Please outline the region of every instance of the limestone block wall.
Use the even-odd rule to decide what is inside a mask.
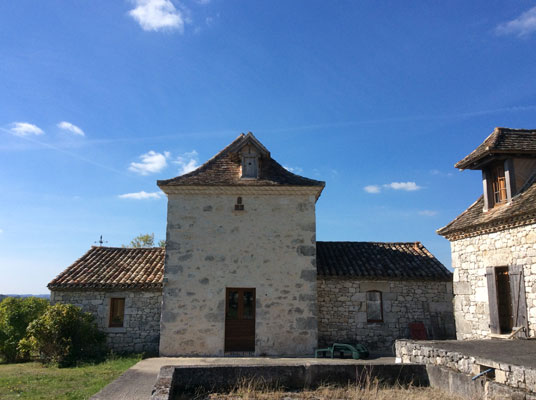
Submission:
[[[168,217],[160,348],[160,355],[203,355],[220,356],[224,354],[225,303],[226,288],[256,288],[255,355],[311,355],[317,343],[315,196],[306,194],[287,195],[241,195],[244,211],[234,211],[239,191],[236,195],[220,194],[168,194]]]
[[[352,278],[334,278],[318,277],[319,341],[321,346],[338,342],[354,343],[359,342],[368,346],[371,351],[384,352],[391,352],[393,343],[396,339],[409,337],[409,322],[424,322],[429,338],[445,339],[454,337],[455,332],[452,299],[453,301],[452,282],[420,281],[369,281]],[[366,303],[366,293],[369,289],[382,291],[383,307],[383,323],[367,322]]]
[[[494,377],[491,379],[498,384],[512,388],[532,392],[527,395],[527,399],[533,399],[536,392],[536,369],[526,366],[511,364],[503,361],[499,362],[495,360],[472,356],[458,351],[452,351],[443,349],[440,342],[436,342],[401,340],[396,340],[396,355],[402,363],[413,363],[438,366],[446,368],[467,375],[474,376],[490,368],[494,368]],[[525,393],[517,393],[517,395],[506,395],[503,391],[502,395],[491,396],[482,396],[486,399],[525,399]],[[474,396],[470,398],[483,398]]]
[[[59,303],[72,304],[80,307],[85,311],[95,315],[98,328],[107,333],[107,341],[109,348],[117,352],[154,352],[158,351],[160,331],[160,318],[162,298],[161,291],[51,291],[51,304]],[[112,297],[125,298],[125,307],[124,326],[120,328],[108,328],[110,305],[110,301]]]
[[[487,267],[519,265],[523,267],[525,286],[529,332],[529,336],[534,337],[536,332],[536,225],[530,225],[458,240],[451,242],[452,258],[452,265],[454,269],[453,281],[455,298],[454,306],[458,339],[471,339],[488,338],[490,334],[490,317],[486,271]]]

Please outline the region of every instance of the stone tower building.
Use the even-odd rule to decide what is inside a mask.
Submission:
[[[312,353],[317,344],[316,243],[315,204],[324,187],[324,183],[292,174],[270,157],[270,152],[251,134],[242,134],[227,147],[195,171],[170,180],[158,181],[158,185],[168,196],[167,242],[163,284],[163,297],[160,336],[160,355],[206,355],[219,356],[228,353],[253,353],[257,355],[300,355]]]

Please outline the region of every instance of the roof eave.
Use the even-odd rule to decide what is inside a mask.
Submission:
[[[528,158],[536,158],[536,154],[534,151],[512,150],[501,150],[497,151],[489,150],[484,153],[477,158],[466,161],[462,160],[455,164],[454,167],[460,170],[464,170],[468,169],[473,170],[480,170],[484,167],[490,162],[497,158],[504,157],[506,158],[516,156]]]
[[[230,185],[192,185],[170,184],[161,187],[161,190],[168,195],[173,194],[227,194],[231,195],[258,194],[308,194],[315,195],[317,201],[325,187],[325,182],[317,181],[321,184],[311,185],[236,185],[238,184]]]

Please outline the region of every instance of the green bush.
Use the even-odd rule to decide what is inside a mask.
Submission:
[[[29,325],[27,329],[27,337],[22,340],[19,347],[21,353],[34,355],[46,363],[56,363],[62,366],[72,365],[79,361],[94,361],[102,359],[106,353],[105,334],[97,329],[94,316],[90,313],[83,312],[80,308],[69,304],[57,304],[48,308],[44,314]]]
[[[49,302],[45,299],[33,297],[20,298],[8,297],[0,302],[0,355],[7,363],[24,360],[24,355],[18,354],[17,350],[20,340],[25,337],[28,325],[35,319],[42,315],[49,306]]]

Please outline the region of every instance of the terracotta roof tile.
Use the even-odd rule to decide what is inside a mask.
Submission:
[[[92,246],[90,250],[48,284],[48,288],[52,290],[63,289],[156,289],[162,287],[162,282],[165,248],[120,248]]]
[[[434,280],[451,280],[451,274],[421,243],[381,243],[359,242],[317,242],[317,267],[318,275],[326,276]],[[165,248],[118,248],[94,246],[84,255],[48,284],[49,290],[88,290],[111,289],[136,289],[140,290],[161,289],[164,268]]]
[[[174,186],[273,186],[280,185],[291,186],[317,186],[321,187],[325,186],[325,182],[306,178],[292,173],[284,168],[272,158],[265,148],[257,140],[250,132],[247,135],[241,134],[229,145],[205,163],[195,170],[189,173],[167,180],[159,180],[157,183],[159,187]],[[237,151],[248,141],[253,141],[260,149],[263,154],[260,160],[259,179],[241,179],[241,161],[240,156]]]
[[[368,242],[319,242],[317,244],[317,267],[318,275],[323,276],[357,277],[362,278],[403,279],[434,280],[448,281],[452,279],[452,275],[420,242],[400,243]]]
[[[536,130],[516,129],[497,127],[478,147],[463,159],[456,163],[455,167],[461,169],[466,169],[477,168],[480,163],[486,158],[494,154],[498,155],[515,153],[520,154],[536,154]]]
[[[484,204],[483,195],[465,211],[444,227],[439,229],[437,233],[450,239],[455,239],[467,236],[473,236],[480,233],[498,231],[513,226],[519,226],[533,223],[536,216],[536,173],[527,182],[517,195],[513,197],[511,203],[489,209],[487,212],[483,212]]]

